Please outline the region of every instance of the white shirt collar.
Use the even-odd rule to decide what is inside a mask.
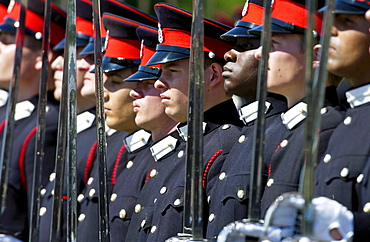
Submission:
[[[258,101],[256,101],[254,102],[249,104],[241,108],[240,108],[239,112],[240,120],[241,120],[245,123],[243,124],[249,124],[247,123],[254,121],[256,118],[257,120],[258,110]],[[265,102],[266,110],[265,108],[265,112],[266,114],[268,110],[271,105],[271,103],[267,102]]]
[[[370,102],[370,84],[367,84],[369,85],[362,86],[352,90],[346,92],[347,101],[350,105],[352,109],[353,108],[369,102]]]
[[[178,140],[175,138],[169,135],[156,143],[150,148],[152,155],[156,161],[160,160],[160,159],[171,152],[176,149],[177,143]]]
[[[306,118],[307,114],[307,104],[303,102],[300,102],[292,107],[287,111],[286,112],[281,114],[282,122],[286,127],[290,130],[296,126],[299,123]]]
[[[92,126],[95,119],[95,114],[92,113],[88,111],[86,111],[77,115],[77,121],[76,119],[77,125],[77,133],[79,133],[87,129]]]
[[[16,104],[15,109],[15,113],[14,120],[17,121],[21,119],[23,119],[29,117],[32,113],[35,108],[35,105],[31,102],[27,100],[25,101],[23,101]]]
[[[4,106],[7,102],[8,98],[9,95],[7,91],[0,89],[0,107]]]
[[[113,135],[116,131],[117,133],[117,130],[113,129],[106,125],[105,126],[106,135],[109,136]]]
[[[187,141],[188,133],[188,125],[183,125],[185,126],[179,127],[178,126],[177,130],[181,138],[185,141]],[[206,126],[207,126],[207,123],[203,122],[203,134],[204,134]]]
[[[147,144],[152,134],[142,129],[138,131],[137,131],[134,133],[126,137],[125,136],[124,142],[126,146],[126,149],[130,152],[132,152],[139,149]]]

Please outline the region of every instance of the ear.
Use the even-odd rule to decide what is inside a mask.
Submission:
[[[35,69],[39,71],[40,70],[42,69],[42,56],[37,56],[35,65]]]
[[[320,63],[319,58],[319,53],[322,47],[320,44],[316,44],[313,48],[314,48],[314,56],[313,67],[314,69],[318,67]]]
[[[213,87],[217,85],[223,81],[222,72],[223,72],[223,68],[220,64],[216,63],[212,63],[206,70],[207,72],[209,71],[211,75],[210,74],[209,86],[212,87]]]

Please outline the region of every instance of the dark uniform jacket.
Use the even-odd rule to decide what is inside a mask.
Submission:
[[[82,186],[83,180],[84,168],[89,159],[89,155],[92,151],[96,138],[97,130],[96,132],[95,108],[90,109],[77,115],[77,148],[76,152],[77,156],[77,175],[78,187]],[[48,180],[41,192],[40,219],[40,227],[39,231],[40,235],[40,241],[49,241],[52,217],[52,209],[54,194],[55,176],[56,178],[55,170],[51,170],[46,177]],[[63,192],[62,215],[60,219],[61,221],[61,241],[66,240],[67,233],[66,226],[66,212],[67,206],[66,202],[67,196],[66,197],[67,191],[64,187]],[[55,157],[49,162],[55,163]],[[93,155],[90,159],[94,159]],[[65,178],[64,182],[66,182]]]
[[[134,211],[138,196],[147,179],[149,173],[153,167],[155,161],[151,155],[150,148],[152,142],[150,139],[146,144],[141,142],[142,137],[136,135],[134,143],[140,142],[142,143],[142,146],[134,149],[136,150],[130,149],[124,162],[125,168],[117,177],[110,200],[109,208],[110,214],[109,218],[111,233],[111,241],[124,241],[125,239],[132,215]],[[143,129],[141,132],[145,132]]]
[[[187,139],[187,130],[184,126],[179,129],[179,133],[174,132],[154,143],[151,148],[153,156],[157,162],[150,173],[149,178],[139,195],[131,221],[126,239],[126,241],[163,241],[182,232],[183,227],[182,225],[184,206],[185,162],[186,143],[183,138]],[[204,163],[203,188],[214,183],[214,179],[217,178],[219,171],[233,144],[240,133],[240,128],[241,124],[235,107],[232,100],[228,100],[208,110],[204,114]]]
[[[336,200],[354,213],[354,241],[367,241],[370,237],[370,231],[369,227],[370,221],[370,159],[370,143],[369,139],[370,133],[369,119],[370,107],[369,84],[349,91],[347,94],[347,99],[351,106],[347,111],[343,120],[334,131],[331,137],[327,148],[316,170],[316,187],[317,195],[324,196]]]
[[[9,166],[9,174],[8,187],[6,200],[6,208],[1,219],[1,233],[10,234],[22,240],[28,240],[29,217],[28,217],[33,189],[33,175],[35,152],[35,144],[37,128],[37,117],[38,95],[27,100],[17,103],[15,113],[15,117],[14,138],[12,144],[12,155]],[[43,178],[54,169],[54,162],[56,147],[56,138],[58,127],[58,110],[59,106],[53,97],[49,92],[46,117],[46,138],[44,148],[45,155],[42,166],[42,181],[41,185],[45,185],[48,180]],[[51,163],[49,159],[53,159]],[[2,139],[0,142],[2,144]]]
[[[297,191],[299,185],[302,167],[304,159],[304,131],[305,127],[304,123],[307,111],[307,106],[305,102],[301,101],[292,107],[282,115],[282,120],[288,131],[276,149],[276,150],[271,159],[271,164],[269,168],[269,175],[266,187],[262,197],[261,206],[262,215],[264,214],[269,206],[273,203],[278,196],[284,193]],[[321,110],[321,115],[322,113],[319,135],[320,135],[320,140],[318,154],[318,160],[322,157],[327,145],[329,139],[334,129],[343,119],[343,113],[332,107],[338,105],[338,101],[335,88],[333,87],[328,87],[326,91],[326,100],[324,106]]]
[[[243,107],[240,111],[241,117],[244,121],[245,125],[242,130],[241,135],[237,139],[222,167],[219,175],[214,185],[208,185],[206,190],[207,194],[207,198],[209,205],[209,218],[214,218],[209,220],[207,227],[207,238],[212,238],[216,236],[224,226],[231,222],[242,219],[247,217],[249,192],[251,162],[253,158],[253,149],[254,121],[257,117],[258,101]],[[286,101],[284,97],[275,94],[271,94],[267,97],[268,107],[266,114],[266,129],[265,133],[266,139],[264,157],[264,184],[266,183],[267,171],[267,167],[270,162],[270,158],[286,130],[281,122],[280,113],[286,110]]]
[[[114,201],[116,197],[112,191],[114,188],[113,184],[119,187],[125,185],[119,183],[118,179],[122,173],[127,170],[131,170],[140,169],[139,164],[139,160],[136,159],[137,154],[146,148],[150,142],[150,133],[144,130],[140,130],[126,137],[122,136],[122,132],[118,132],[107,138],[108,147],[107,148],[107,158],[108,194],[108,198]],[[93,167],[86,186],[78,197],[79,206],[78,229],[78,240],[83,241],[99,241],[99,198],[99,186],[98,161],[95,159]],[[130,179],[132,188],[135,186],[133,179]],[[112,214],[113,210],[109,212]],[[146,154],[150,157],[149,153]]]

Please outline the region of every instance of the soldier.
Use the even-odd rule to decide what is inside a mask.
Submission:
[[[248,34],[247,31],[251,28],[262,24],[263,14],[263,0],[246,1],[243,11],[243,17],[234,28],[220,37],[230,42],[234,41],[235,45],[232,49],[225,53],[224,57],[227,62],[224,68],[223,76],[225,80],[224,86],[227,91],[239,96],[245,100],[245,104],[239,111],[241,119],[245,125],[240,136],[233,146],[220,171],[220,177],[215,182],[214,186],[207,185],[207,193],[209,205],[209,214],[215,214],[215,219],[209,222],[207,228],[207,238],[212,238],[216,236],[226,224],[247,217],[251,167],[253,152],[253,136],[255,127],[254,122],[257,117],[257,107],[256,96],[258,65],[258,61],[254,56],[255,51],[260,45],[260,38],[256,36]],[[267,98],[268,103],[266,117],[265,131],[266,139],[264,157],[265,170],[263,171],[265,180],[262,184],[266,185],[267,167],[270,163],[270,158],[286,131],[280,119],[280,115],[286,108],[286,101],[284,97],[279,95],[270,93]]]
[[[329,72],[349,79],[353,88],[346,92],[347,100],[350,106],[345,115],[345,119],[337,127],[330,138],[327,148],[316,169],[315,176],[316,194],[323,197],[314,198],[312,202],[315,210],[315,218],[313,228],[315,239],[331,241],[366,241],[370,233],[368,226],[370,220],[369,211],[369,193],[367,185],[369,181],[369,146],[366,141],[369,134],[369,129],[367,125],[368,93],[370,72],[368,67],[370,63],[369,44],[369,30],[370,24],[365,18],[365,13],[370,10],[368,2],[355,0],[337,0],[336,4],[334,24],[331,30],[331,35],[327,68]],[[276,220],[284,219],[296,213],[296,208],[301,209],[305,201],[302,197],[296,196],[292,199],[287,199],[287,202],[278,207]],[[294,227],[295,217],[291,217],[289,226]]]
[[[80,93],[84,80],[84,76],[87,70],[80,65],[81,60],[78,56],[77,62],[76,85],[76,97],[77,129],[77,161],[78,167],[84,167],[78,170],[83,169],[88,161],[94,158],[89,156],[91,148],[96,140],[95,102],[94,101],[83,97]],[[40,218],[40,241],[49,241],[51,220],[52,220],[52,209],[54,197],[54,189],[55,171],[51,170],[47,175],[48,182],[41,191],[41,197],[42,195],[40,210],[39,214]],[[92,7],[91,2],[79,1],[76,1],[76,51],[77,55],[88,43],[89,39],[93,34],[92,23]],[[65,38],[54,47],[54,51],[61,53],[52,63],[51,67],[54,71],[54,83],[55,87],[54,94],[55,99],[60,100],[62,93],[62,86],[64,59],[63,54]],[[63,195],[63,204],[61,221],[62,225],[61,239],[64,240],[66,237],[66,201],[67,197]],[[80,179],[78,185],[80,187],[85,185]],[[55,163],[55,155],[49,162]],[[90,28],[85,27],[90,25]],[[56,136],[53,137],[56,141]],[[63,192],[66,193],[66,188]]]
[[[182,224],[184,204],[185,158],[184,152],[187,138],[187,127],[188,83],[190,37],[192,14],[184,10],[168,4],[156,4],[155,9],[160,25],[158,32],[158,39],[160,44],[157,45],[156,52],[148,62],[147,66],[161,64],[162,72],[161,77],[155,83],[155,87],[161,91],[160,97],[165,108],[165,113],[174,120],[182,123],[179,129],[180,135],[174,132],[156,141],[151,147],[151,151],[156,163],[139,195],[126,238],[127,241],[163,241],[182,232]],[[231,28],[209,19],[204,19],[205,34],[204,51],[205,56],[204,103],[204,171],[203,182],[204,188],[217,176],[217,169],[226,157],[234,140],[240,132],[239,128],[241,124],[231,97],[223,88],[222,67],[224,63],[222,56],[231,46],[219,39],[220,35]]]
[[[43,36],[43,25],[44,1],[33,1],[29,5],[27,10],[25,23],[26,27],[26,34],[24,40],[23,52],[19,77],[20,78],[18,98],[16,103],[14,138],[12,145],[12,157],[10,161],[10,166],[8,187],[6,201],[6,208],[1,218],[1,233],[6,234],[11,239],[15,240],[28,238],[28,209],[30,205],[30,200],[32,192],[33,168],[35,153],[35,135],[37,127],[37,110],[40,75],[42,64],[41,40]],[[4,22],[0,25],[1,35],[3,73],[2,77],[9,85],[12,73],[12,68],[9,68],[9,63],[14,62],[15,50],[15,38],[16,28],[14,24],[18,19],[20,6],[18,2],[10,7],[9,12],[4,18]],[[43,166],[43,173],[47,174],[53,170],[54,163],[49,160],[54,160],[55,154],[58,114],[58,104],[53,97],[52,92],[48,92],[48,110],[46,116],[46,138],[44,150],[45,154]],[[55,5],[52,5],[52,14],[50,38],[51,47],[55,45],[64,37],[66,16],[64,11]],[[42,184],[46,185],[46,180],[42,179]],[[49,91],[54,86],[49,84]]]
[[[0,122],[5,118],[6,112],[6,105],[8,97],[8,92],[9,84],[8,86],[6,81],[4,84],[1,80],[0,82]],[[1,0],[0,3],[0,21],[2,21],[3,17],[7,14],[7,10],[10,0]],[[0,132],[1,134],[3,128],[1,125],[0,128]],[[1,139],[1,135],[0,137]]]
[[[288,110],[281,115],[282,122],[286,128],[287,132],[280,143],[277,147],[274,154],[271,159],[270,170],[266,187],[262,197],[262,211],[263,215],[269,205],[281,194],[298,190],[299,179],[304,158],[304,144],[303,140],[304,128],[304,122],[307,110],[307,105],[304,100],[305,94],[305,81],[304,74],[305,52],[303,42],[304,32],[307,27],[307,12],[304,1],[279,0],[274,3],[272,13],[272,33],[271,48],[269,56],[269,69],[267,81],[267,87],[269,91],[283,95],[287,98],[288,106]],[[326,85],[326,91],[324,107],[321,111],[322,115],[322,121],[320,127],[320,141],[318,157],[322,156],[330,136],[333,130],[342,120],[342,114],[332,107],[338,106],[338,98],[336,92],[336,87],[338,83],[336,78],[329,78]],[[321,33],[321,16],[318,12],[315,17],[315,26],[314,31],[319,34]],[[294,16],[287,15],[287,11],[293,10],[298,14]],[[261,47],[256,53],[256,58],[261,59]],[[291,29],[284,27],[285,23],[294,25],[295,27]],[[249,33],[255,33],[259,30],[253,29]],[[315,46],[315,50],[318,51],[319,46]],[[318,64],[315,61],[314,66]],[[283,62],[284,66],[280,66]]]
[[[138,126],[152,132],[151,140],[155,142],[164,136],[176,130],[177,122],[171,119],[165,114],[163,105],[161,104],[160,91],[154,88],[154,83],[160,76],[161,72],[158,67],[149,67],[144,66],[155,51],[155,47],[158,42],[157,37],[157,29],[142,25],[136,31],[138,36],[142,43],[141,52],[141,64],[138,71],[134,74],[126,79],[127,82],[138,82],[136,87],[130,92],[130,96],[135,99],[133,103],[134,111],[136,113],[135,122]],[[136,162],[131,161],[122,172],[118,175],[111,199],[110,208],[110,215],[111,237],[111,241],[124,241],[126,236],[131,217],[134,211],[138,195],[147,178],[149,172],[154,166],[154,160],[150,153],[149,146],[146,149],[141,151],[135,158]]]
[[[140,130],[134,122],[135,114],[132,109],[132,103],[133,99],[129,96],[129,92],[136,85],[133,83],[125,83],[121,81],[134,73],[140,63],[140,43],[135,32],[140,23],[109,13],[103,14],[103,23],[108,33],[106,46],[107,46],[103,59],[103,71],[107,77],[105,84],[105,94],[106,122],[109,128],[127,132],[127,137],[118,136],[115,134],[107,139],[108,145],[108,152],[107,156],[108,166],[108,179],[109,195],[113,188],[118,176],[125,167],[131,171],[137,169],[146,167],[138,167],[134,161],[140,160],[145,163],[145,157],[151,157],[148,152],[143,156],[136,157],[147,145],[150,141],[150,134],[146,131]],[[89,177],[86,187],[79,196],[80,210],[78,229],[78,238],[96,240],[98,237],[99,220],[98,207],[98,187],[99,183],[98,174],[98,163],[96,160],[91,164],[87,164],[85,171],[86,177]],[[156,23],[156,19],[132,7],[121,12],[123,15],[141,20],[145,17],[147,22],[151,22],[152,26]],[[130,180],[130,185],[135,186],[133,180]],[[91,172],[88,170],[90,165]],[[112,195],[113,198],[117,195]]]

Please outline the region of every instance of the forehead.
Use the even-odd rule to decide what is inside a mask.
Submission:
[[[183,67],[181,68],[189,67],[189,58],[181,60],[165,63],[163,64],[161,64],[161,68],[164,69],[174,67]]]

